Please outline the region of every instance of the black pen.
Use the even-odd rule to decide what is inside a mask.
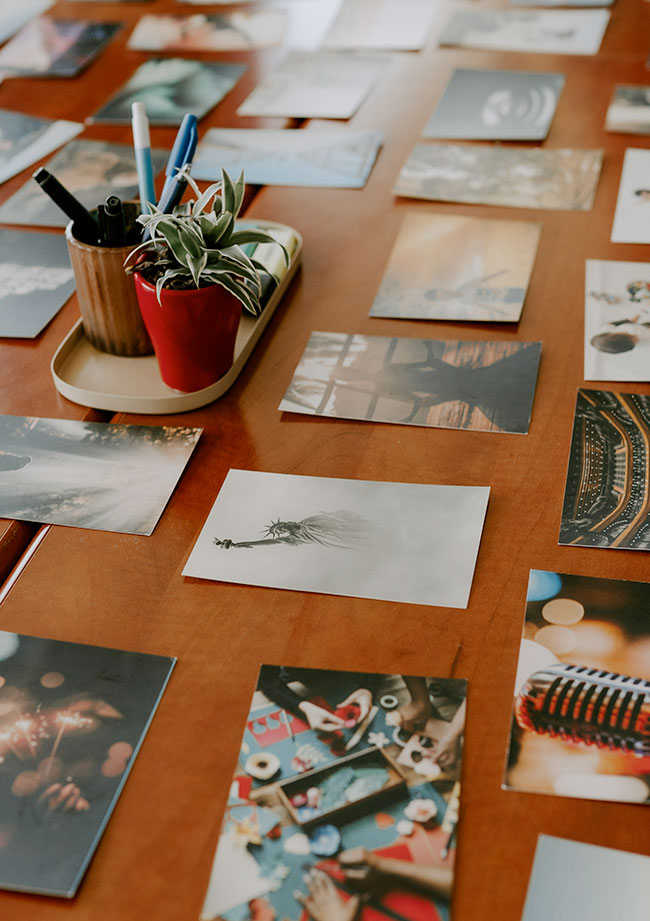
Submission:
[[[122,202],[118,196],[112,195],[106,198],[103,208],[104,214],[104,243],[108,246],[125,246],[125,219],[123,206]]]
[[[97,222],[83,205],[51,174],[45,169],[41,167],[34,172],[33,177],[45,192],[53,201],[73,222],[73,235],[79,242],[95,245],[99,240],[99,230]]]

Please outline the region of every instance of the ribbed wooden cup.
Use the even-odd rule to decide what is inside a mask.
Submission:
[[[132,357],[153,354],[153,347],[141,316],[132,275],[126,275],[123,264],[133,245],[117,247],[102,247],[82,243],[72,236],[72,222],[66,228],[66,241],[75,278],[80,311],[86,337],[99,350],[116,355]]]

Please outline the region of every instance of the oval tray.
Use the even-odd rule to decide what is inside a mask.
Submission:
[[[222,396],[234,383],[284,295],[300,263],[303,243],[301,235],[293,228],[271,221],[254,221],[255,226],[271,231],[275,228],[293,231],[298,242],[285,275],[265,306],[260,317],[253,317],[243,311],[236,339],[234,361],[229,371],[215,383],[208,387],[191,393],[181,393],[166,386],[160,377],[155,355],[140,357],[120,357],[97,350],[86,338],[81,318],[72,328],[53,356],[50,367],[56,389],[69,400],[96,409],[144,414],[166,414],[189,411],[206,405]]]

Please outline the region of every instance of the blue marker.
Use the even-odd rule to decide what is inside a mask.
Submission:
[[[156,200],[150,142],[149,124],[144,103],[135,101],[132,105],[132,125],[141,207],[141,213],[149,214],[147,203],[155,204]]]
[[[184,117],[179,129],[166,166],[166,178],[159,205],[163,211],[172,209],[162,208],[161,203],[167,199],[170,189],[175,182],[175,178],[179,170],[191,163],[196,149],[198,137],[198,123],[195,115],[188,113]]]

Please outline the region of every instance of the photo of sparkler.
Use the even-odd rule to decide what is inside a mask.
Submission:
[[[0,848],[0,887],[71,898],[78,886],[131,767],[175,662],[170,658],[53,641],[0,632],[0,812],[3,822],[3,842]]]

